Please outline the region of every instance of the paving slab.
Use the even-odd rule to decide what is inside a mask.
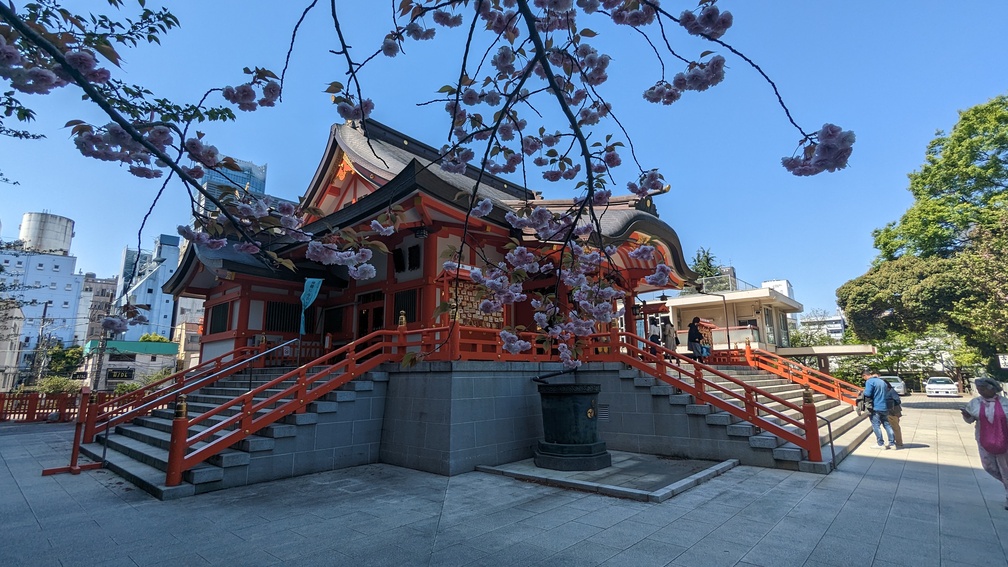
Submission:
[[[197,565],[223,562],[246,565],[544,565],[734,565],[744,567],[886,565],[932,566],[1008,565],[1008,518],[1002,486],[981,469],[971,426],[962,422],[957,409],[966,399],[938,401],[915,395],[906,399],[902,426],[906,448],[898,451],[879,450],[864,442],[828,476],[737,465],[659,501],[638,501],[583,489],[571,490],[543,481],[527,482],[500,473],[475,472],[447,477],[381,464],[369,465],[210,493],[176,501],[159,501],[106,470],[41,477],[41,468],[68,464],[72,427],[68,424],[0,424],[0,533],[18,535],[0,544],[3,565]],[[596,478],[581,472],[575,481],[651,494],[721,463],[706,463],[700,471],[680,470],[678,482],[667,475],[675,462],[648,456],[613,454],[621,466]]]

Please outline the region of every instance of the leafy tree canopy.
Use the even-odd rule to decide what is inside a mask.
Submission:
[[[909,174],[910,186],[915,202],[898,221],[874,232],[875,244],[883,260],[890,260],[906,254],[949,257],[967,247],[971,227],[995,224],[997,211],[1008,203],[1008,96],[999,96],[986,103],[975,106],[963,112],[949,135],[941,131],[928,146],[925,163],[920,170]]]
[[[936,322],[952,323],[949,327],[958,332],[960,329],[954,325],[949,316],[953,303],[962,296],[963,279],[954,269],[954,261],[939,257],[922,258],[909,255],[875,265],[867,273],[844,284],[837,290],[838,305],[847,315],[849,324],[855,335],[864,340],[882,340],[891,331],[925,327]]]
[[[157,342],[164,343],[171,342],[169,339],[156,333],[147,333],[140,336],[139,342]]]
[[[83,359],[83,349],[79,346],[73,346],[67,349],[58,344],[49,350],[49,358],[48,373],[53,376],[69,377],[80,365]]]
[[[997,224],[992,227],[977,227],[971,235],[971,242],[965,251],[955,258],[954,267],[959,278],[968,283],[964,288],[962,296],[954,303],[951,318],[961,327],[969,330],[967,337],[971,343],[980,345],[987,355],[1008,350],[1008,264],[1005,260],[1008,256],[1008,211],[1001,211]]]

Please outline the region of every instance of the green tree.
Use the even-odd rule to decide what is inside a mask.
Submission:
[[[986,103],[978,105],[960,113],[959,121],[948,136],[940,131],[928,146],[925,163],[920,170],[909,174],[911,192],[916,200],[900,220],[874,232],[875,245],[884,261],[905,255],[951,257],[968,246],[970,229],[976,226],[990,226],[996,223],[996,211],[1006,204],[1008,183],[1008,96],[999,96]]]
[[[997,224],[991,227],[977,227],[971,234],[971,242],[965,251],[955,258],[954,267],[962,280],[969,282],[962,296],[954,304],[951,316],[958,326],[969,331],[967,335],[972,343],[982,345],[988,355],[996,351],[1003,352],[1008,349],[1008,265],[1005,261],[1008,256],[1008,212],[1002,211]]]
[[[847,312],[853,331],[864,340],[878,341],[893,331],[921,331],[936,323],[963,338],[968,346],[976,348],[991,364],[994,352],[1008,347],[1008,271],[1002,259],[1008,254],[1008,146],[1008,97],[1001,96],[960,113],[960,118],[948,136],[940,132],[928,147],[924,166],[909,175],[913,204],[899,220],[875,232],[875,246],[881,251],[875,265],[864,275],[846,283],[837,291],[838,303]]]
[[[962,297],[965,284],[961,275],[954,268],[953,260],[938,257],[922,258],[912,255],[906,255],[899,258],[882,262],[872,268],[865,274],[843,284],[836,292],[838,304],[847,316],[852,332],[862,340],[882,340],[892,331],[923,328],[935,323],[947,324],[954,332],[962,332],[966,330],[951,319],[950,314],[953,304]]]
[[[61,345],[56,345],[49,349],[47,357],[49,361],[47,370],[48,374],[53,376],[70,377],[80,365],[83,360],[83,349],[79,346],[73,346],[69,348],[65,348]]]
[[[699,277],[711,277],[720,275],[721,273],[716,257],[711,253],[710,249],[701,247],[697,251],[693,259],[689,265],[690,269],[697,273]]]
[[[147,333],[140,336],[139,342],[153,342],[166,343],[171,342],[169,339],[156,333]]]

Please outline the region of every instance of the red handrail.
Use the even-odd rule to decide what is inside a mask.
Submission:
[[[485,360],[558,361],[555,351],[536,344],[532,352],[513,354],[503,350],[499,330],[453,324],[445,327],[414,330],[376,331],[328,353],[191,419],[182,411],[177,413],[173,424],[166,477],[166,486],[179,485],[184,472],[288,415],[304,411],[307,405],[383,363],[400,361],[406,352],[423,352],[425,360]],[[812,461],[822,461],[815,407],[810,402],[799,406],[635,335],[614,331],[585,337],[580,345],[584,361],[618,361],[640,370],[692,395],[698,403],[708,403],[802,448]],[[703,376],[708,373],[741,388],[742,394]],[[238,412],[207,426],[202,424],[235,407]],[[785,409],[779,410],[761,402],[761,398],[778,404]],[[277,388],[283,388],[262,400],[255,397]],[[802,418],[791,417],[786,411],[798,413]],[[309,368],[323,367],[310,375]],[[199,429],[190,436],[190,431],[194,426]],[[782,425],[769,418],[779,419]]]
[[[176,373],[142,388],[98,404],[93,404],[87,408],[88,415],[83,436],[83,443],[92,443],[96,435],[108,429],[171,403],[179,393],[188,393],[205,385],[199,381],[229,366],[232,374],[250,365],[250,359],[263,351],[267,345],[262,345],[240,347],[196,366]]]
[[[302,366],[261,385],[190,420],[187,416],[177,414],[173,425],[166,477],[166,486],[176,486],[181,482],[182,473],[267,426],[290,414],[303,411],[308,404],[383,363],[401,359],[406,345],[405,332],[379,330],[328,353]],[[190,436],[188,430],[237,405],[241,411]],[[282,390],[262,400],[256,400],[256,395],[278,387],[293,377],[296,381]],[[323,365],[327,366],[309,377],[308,369]],[[193,451],[194,444],[205,442],[203,446]],[[321,380],[339,371],[334,379]]]
[[[806,386],[817,392],[851,405],[856,405],[856,398],[863,391],[860,387],[794,361],[769,352],[758,349],[753,349],[747,342],[745,352],[745,358],[748,365],[754,368],[767,371],[775,375],[801,385]]]
[[[799,406],[750,385],[736,378],[637,336],[624,332],[593,335],[589,337],[585,359],[599,358],[598,353],[604,353],[604,358],[616,357],[619,361],[646,373],[692,395],[698,403],[707,403],[731,414],[798,446],[807,452],[810,461],[822,461],[822,457],[815,406],[810,401]],[[786,409],[800,414],[803,418],[799,420],[758,401],[760,396],[779,404]],[[705,372],[732,383],[743,390],[742,394],[703,377]],[[800,434],[763,416],[772,416],[799,430]],[[741,403],[741,407],[728,400],[711,394],[711,390],[718,392],[729,398]],[[692,377],[692,382],[682,379],[683,374]],[[643,344],[645,348],[640,348],[637,344]]]

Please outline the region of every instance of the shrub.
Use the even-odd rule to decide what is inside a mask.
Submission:
[[[173,374],[175,370],[173,366],[169,366],[155,372],[141,376],[138,380],[139,384],[146,386],[163,379]]]
[[[124,383],[117,384],[114,390],[114,395],[118,397],[137,390],[142,386],[136,382],[122,382]]]
[[[155,333],[147,333],[140,336],[139,342],[157,342],[166,343],[171,342],[168,338]]]
[[[40,380],[36,386],[38,391],[45,394],[76,393],[81,390],[82,382],[78,380],[74,380],[66,377],[54,376],[48,376]]]

